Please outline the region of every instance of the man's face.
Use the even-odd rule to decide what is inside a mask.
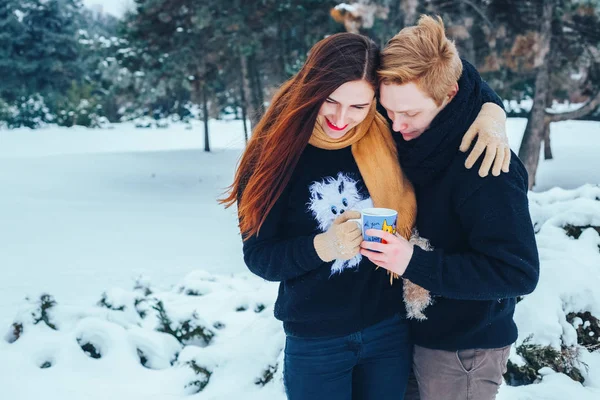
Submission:
[[[392,130],[400,133],[406,141],[414,140],[423,134],[429,127],[434,118],[445,106],[455,93],[450,94],[439,107],[433,99],[426,94],[414,83],[410,82],[402,85],[392,84],[380,84],[380,103],[387,111],[388,116],[393,122]]]

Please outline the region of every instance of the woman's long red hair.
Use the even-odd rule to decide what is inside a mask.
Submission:
[[[271,105],[254,129],[250,140],[238,166],[233,183],[229,188],[227,197],[218,201],[228,207],[238,202],[239,225],[244,239],[257,234],[269,213],[289,182],[300,157],[307,145],[312,133],[320,107],[327,97],[344,83],[365,78],[375,89],[377,85],[376,71],[379,65],[379,50],[374,42],[365,36],[349,33],[340,33],[325,38],[313,46],[305,63],[300,71],[281,86],[271,101]]]

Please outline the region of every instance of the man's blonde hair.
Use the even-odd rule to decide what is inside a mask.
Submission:
[[[413,82],[434,100],[439,107],[448,93],[458,81],[462,73],[462,63],[459,57],[455,44],[445,36],[443,20],[438,16],[434,18],[422,14],[416,26],[404,28],[388,42],[382,53],[381,67],[378,73],[381,83],[400,85]]]

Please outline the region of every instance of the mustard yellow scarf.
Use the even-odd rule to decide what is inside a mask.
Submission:
[[[341,139],[332,139],[324,131],[319,122],[316,123],[309,143],[316,147],[327,150],[336,150],[351,146],[352,153],[375,207],[391,208],[398,212],[397,233],[409,241],[416,218],[416,199],[413,187],[404,174],[398,162],[396,146],[385,118],[376,111],[375,101],[371,107],[367,116],[364,121],[349,131]]]

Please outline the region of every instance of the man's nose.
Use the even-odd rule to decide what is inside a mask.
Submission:
[[[405,131],[408,127],[408,126],[404,121],[402,118],[398,117],[394,119],[392,129],[396,132],[401,132]]]

